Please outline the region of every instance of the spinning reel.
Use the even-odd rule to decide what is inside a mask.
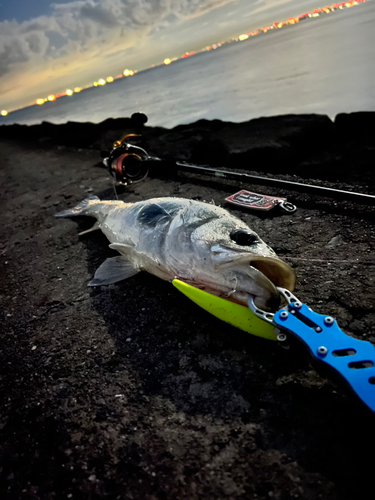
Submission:
[[[115,179],[118,184],[127,185],[142,181],[148,175],[149,169],[147,162],[149,157],[146,151],[141,147],[125,142],[129,137],[140,137],[142,134],[127,134],[113,144],[113,148],[111,152],[106,151],[102,151],[103,163],[108,169],[110,173]],[[141,131],[143,124],[147,122],[147,116],[142,113],[134,113],[131,118],[137,130]]]
[[[108,169],[111,175],[114,176],[117,182],[122,185],[127,185],[142,181],[148,174],[149,168],[146,161],[148,157],[147,153],[143,148],[127,143],[122,142],[127,138],[137,136],[136,134],[129,134],[116,143],[120,143],[118,145],[114,145],[114,149],[109,154],[109,156],[103,159],[103,163]]]

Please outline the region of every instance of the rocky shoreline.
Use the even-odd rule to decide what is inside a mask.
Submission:
[[[220,322],[195,306],[169,284],[145,273],[108,287],[89,289],[86,284],[106,257],[114,255],[102,234],[93,233],[78,237],[79,232],[91,226],[91,221],[56,220],[53,215],[94,193],[102,198],[114,198],[112,179],[100,165],[100,153],[126,133],[139,132],[130,119],[108,119],[100,124],[80,123],[0,126],[0,204],[1,349],[0,356],[0,495],[5,499],[185,499],[329,499],[348,500],[373,495],[372,462],[368,457],[374,443],[374,416],[340,385],[314,370],[304,349],[294,343],[287,351],[270,341],[259,339]],[[131,202],[158,196],[176,196],[216,202],[247,222],[298,273],[296,295],[318,313],[332,314],[346,333],[375,344],[375,206],[260,185],[253,185],[177,172],[152,171],[143,182],[118,189],[120,199]],[[339,114],[334,121],[323,115],[292,115],[257,119],[239,124],[203,120],[169,129],[145,127],[136,142],[154,156],[332,187],[375,194],[375,142],[374,133],[375,112]],[[241,188],[275,196],[285,196],[299,207],[293,215],[275,210],[261,214],[225,205],[225,198]]]
[[[356,112],[351,114],[344,113],[337,115],[333,122],[327,115],[288,115],[255,119],[242,123],[223,122],[219,120],[203,120],[187,125],[181,125],[169,130],[159,127],[152,128],[135,126],[130,118],[108,119],[98,124],[71,122],[57,125],[45,122],[39,125],[4,125],[0,127],[0,137],[38,146],[63,146],[75,148],[99,150],[109,148],[114,141],[126,133],[143,132],[142,145],[151,154],[164,158],[195,162],[199,164],[206,164],[272,173],[296,174],[302,177],[312,177],[330,180],[362,182],[373,178],[372,168],[375,152],[375,140],[373,132],[375,125],[375,112]]]

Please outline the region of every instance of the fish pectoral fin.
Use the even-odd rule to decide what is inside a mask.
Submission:
[[[123,255],[129,254],[129,253],[133,251],[134,245],[128,244],[116,243],[112,243],[109,245],[109,249],[110,248],[117,251]]]
[[[100,226],[98,222],[94,222],[96,223],[90,228],[86,230],[79,233],[79,236],[81,236],[92,232],[100,229]]]
[[[115,283],[121,281],[137,274],[141,270],[136,265],[124,257],[122,256],[118,256],[106,259],[102,265],[98,268],[93,279],[88,283],[88,286],[96,286],[107,285]]]

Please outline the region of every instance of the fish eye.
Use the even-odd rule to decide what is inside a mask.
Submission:
[[[247,233],[246,231],[242,230],[235,230],[237,231],[232,231],[230,234],[230,238],[234,241],[239,245],[244,246],[248,246],[252,245],[258,241],[258,238],[256,234],[252,233]]]

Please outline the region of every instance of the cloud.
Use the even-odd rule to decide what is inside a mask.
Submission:
[[[209,27],[202,29],[195,19],[213,10],[220,12],[217,8],[227,6],[223,13],[228,11],[232,3],[237,4],[238,0],[79,0],[62,4],[53,4],[51,14],[20,22],[14,20],[0,22],[0,108],[10,110],[31,104],[35,99],[79,85],[83,86],[95,80],[120,71],[124,68],[141,69],[162,59],[167,51],[173,50],[184,51],[186,46],[204,39],[216,29],[217,23],[210,22]],[[255,5],[256,0],[246,0],[246,11]]]
[[[180,20],[199,15],[207,11],[235,1],[234,0],[79,0],[72,2],[52,5],[52,13],[48,16],[41,16],[37,18],[19,23],[15,21],[5,21],[0,23],[0,76],[5,75],[14,68],[27,63],[39,64],[71,54],[86,52],[96,43],[110,43],[123,42],[125,37],[131,37],[142,28],[152,29],[166,27],[172,17]]]

